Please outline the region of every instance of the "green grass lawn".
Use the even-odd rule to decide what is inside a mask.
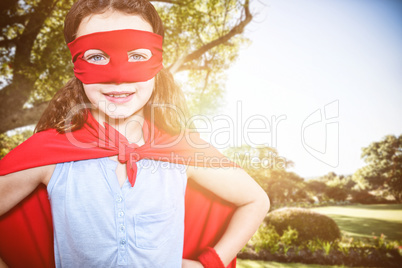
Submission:
[[[391,205],[362,205],[340,206],[336,206],[313,208],[312,210],[329,216],[335,220],[341,230],[346,234],[355,238],[372,237],[373,233],[377,236],[382,234],[386,235],[386,238],[392,240],[402,240],[402,204],[393,204]]]
[[[256,261],[246,260],[242,260],[238,259],[237,262],[237,268],[323,268],[344,268],[347,266],[336,266],[316,265],[312,264],[292,263],[286,263],[270,262]]]
[[[372,237],[373,233],[377,236],[382,234],[386,235],[387,239],[396,240],[402,240],[402,204],[394,204],[390,205],[363,205],[335,206],[312,208],[312,210],[329,216],[335,220],[341,230],[348,235],[357,238]],[[242,260],[238,259],[237,264],[237,268],[265,268],[269,267],[276,268],[319,268],[323,267],[330,268],[336,268],[347,267],[345,266],[329,266],[295,263],[283,263],[258,261]]]

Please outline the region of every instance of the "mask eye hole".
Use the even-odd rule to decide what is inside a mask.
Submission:
[[[110,57],[105,53],[101,50],[97,49],[89,49],[91,50],[87,50],[84,54],[83,59],[92,64],[101,65],[105,65],[109,63],[110,59]]]
[[[138,49],[130,51],[126,54],[128,54],[128,61],[131,62],[145,61],[149,60],[152,56],[152,52],[148,49],[140,48],[142,49]]]

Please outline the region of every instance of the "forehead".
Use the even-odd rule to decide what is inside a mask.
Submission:
[[[115,30],[130,29],[145,31],[153,32],[152,26],[139,15],[132,15],[119,12],[115,11],[108,11],[101,14],[95,14],[85,17],[80,24],[77,31],[76,37],[93,33],[98,32],[111,31]]]

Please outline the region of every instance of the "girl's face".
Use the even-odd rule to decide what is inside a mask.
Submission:
[[[126,119],[133,115],[139,115],[143,116],[143,108],[150,98],[154,87],[154,78],[147,81],[141,82],[116,84],[110,83],[82,84],[86,95],[93,106],[92,110],[93,116],[105,115],[111,118],[122,119]],[[77,37],[97,32],[130,29],[153,32],[152,26],[140,16],[136,15],[129,15],[124,13],[113,11],[108,11],[102,14],[97,14],[91,15],[83,19],[79,26],[77,33]],[[84,53],[83,58],[90,63],[102,65],[109,63],[109,56],[102,51],[97,49],[90,49]],[[153,55],[149,49],[136,49],[127,53],[128,61],[140,61],[147,60]]]

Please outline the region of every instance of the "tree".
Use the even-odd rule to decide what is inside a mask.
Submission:
[[[329,172],[329,173],[319,178],[319,182],[324,183],[325,187],[322,189],[321,193],[316,193],[317,195],[324,194],[330,199],[337,201],[345,201],[348,197],[352,189],[357,183],[352,180],[352,176],[337,175],[335,172]],[[310,188],[314,189],[315,187],[319,186],[318,181],[310,185]]]
[[[328,197],[329,198],[335,201],[344,201],[347,199],[348,195],[349,194],[347,190],[340,185],[335,185],[337,186],[330,186],[326,189],[325,193]]]
[[[318,180],[308,180],[307,182],[306,180],[306,185],[305,190],[311,194],[315,200],[316,202],[325,200],[327,198],[326,197],[325,193],[328,187],[326,183],[322,181]]]
[[[292,172],[288,172],[286,169],[294,164],[290,161],[278,155],[277,149],[266,146],[253,147],[246,145],[242,145],[244,146],[231,148],[225,151],[225,155],[244,169],[268,194],[272,203],[296,202],[301,201],[309,201],[310,199],[305,191],[305,184],[303,178]]]
[[[232,147],[226,150],[225,150],[224,154],[229,158],[240,166],[252,177],[265,189],[269,186],[266,185],[268,178],[272,176],[272,172],[276,171],[281,172],[285,171],[287,168],[293,165],[293,162],[289,161],[283,157],[279,156],[277,150],[274,148],[263,145],[256,147],[252,147],[248,145],[244,145],[239,147]]]
[[[273,204],[278,203],[299,202],[303,202],[305,201],[310,202],[310,198],[305,190],[305,183],[303,178],[294,173],[283,170],[273,170],[270,175],[270,177],[266,178],[268,187],[265,189],[268,194]]]
[[[0,134],[0,158],[4,157],[7,154],[15,147],[24,141],[31,136],[33,131],[28,129],[20,131],[11,136],[5,134],[5,133]]]
[[[371,190],[380,190],[385,191],[392,195],[398,203],[402,203],[402,134],[398,137],[389,135],[380,141],[371,143],[368,147],[363,148],[361,156],[367,164],[366,166],[356,171],[355,176],[360,177],[366,180]]]
[[[74,0],[9,0],[0,2],[0,69],[2,77],[1,82],[0,99],[2,104],[0,108],[0,133],[31,124],[35,124],[46,107],[49,100],[62,85],[73,75],[69,51],[64,43],[62,27],[65,15],[72,4]],[[222,74],[236,58],[240,45],[246,41],[242,34],[246,26],[253,18],[249,6],[249,0],[211,0],[207,1],[199,0],[159,0],[154,2],[166,26],[166,33],[164,45],[165,54],[164,65],[174,73],[183,72],[191,79],[191,89],[185,88],[192,101],[190,106],[195,110],[204,112],[212,107],[216,107],[219,96],[223,93]]]

